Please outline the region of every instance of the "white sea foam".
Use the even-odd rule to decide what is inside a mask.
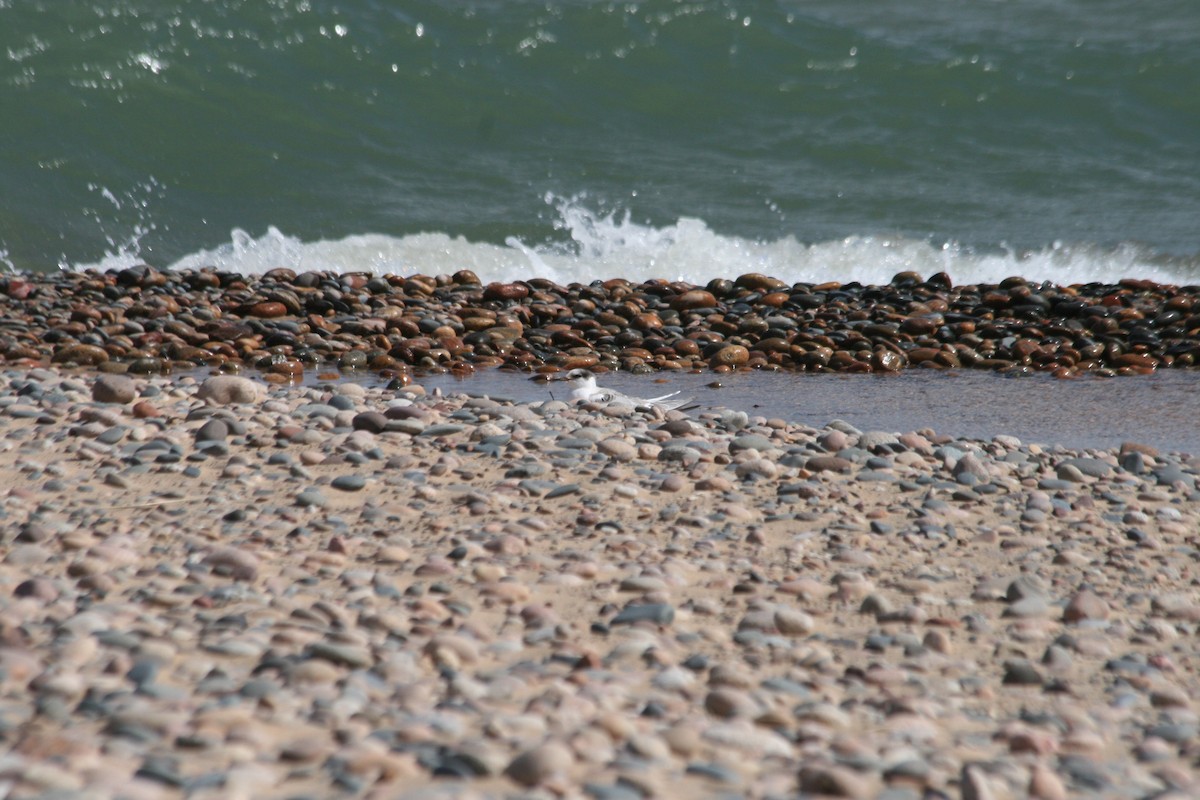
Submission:
[[[790,283],[835,281],[885,284],[901,271],[914,271],[925,277],[944,271],[957,283],[996,283],[1012,275],[1064,284],[1117,281],[1127,277],[1181,284],[1200,282],[1200,265],[1194,260],[1167,260],[1133,244],[1107,249],[1091,245],[1056,245],[1032,252],[978,252],[953,244],[938,245],[904,237],[858,236],[807,245],[790,236],[766,242],[715,233],[704,220],[686,217],[662,228],[632,221],[628,214],[596,214],[579,201],[548,198],[556,206],[557,241],[533,243],[509,236],[504,244],[476,242],[438,232],[393,236],[367,233],[336,240],[303,241],[272,226],[260,236],[234,229],[229,243],[189,254],[171,265],[172,270],[208,267],[244,274],[259,274],[274,268],[384,274],[436,274],[471,269],[485,282],[545,277],[561,284],[619,277],[635,281],[658,278],[703,284],[716,277],[732,278],[750,272],[766,273]],[[110,256],[96,266],[104,270],[137,262],[135,253]]]

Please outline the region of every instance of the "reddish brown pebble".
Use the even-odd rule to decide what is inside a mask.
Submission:
[[[157,418],[162,416],[161,411],[153,404],[149,401],[143,400],[134,404],[131,408],[132,413],[134,417],[140,419]]]
[[[512,301],[523,300],[529,296],[529,287],[521,283],[501,283],[495,282],[487,285],[484,291],[483,300],[488,301]]]
[[[717,305],[716,299],[711,292],[700,289],[695,289],[675,296],[670,302],[670,307],[677,311],[682,311],[703,308],[711,308]]]
[[[1110,611],[1108,603],[1091,590],[1083,590],[1071,597],[1064,609],[1063,620],[1069,623],[1076,623],[1088,620],[1103,620],[1108,618]]]
[[[55,363],[72,363],[84,366],[94,366],[109,361],[109,355],[106,350],[96,345],[76,344],[64,347],[56,351],[51,360]]]
[[[733,368],[745,365],[749,361],[750,357],[749,351],[745,347],[738,345],[731,345],[724,347],[711,357],[711,364],[715,367],[722,367]]]
[[[277,318],[287,315],[287,308],[283,303],[274,301],[264,301],[253,305],[249,310],[250,316],[261,318]]]

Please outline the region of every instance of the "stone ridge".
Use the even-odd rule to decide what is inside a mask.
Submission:
[[[1139,280],[1066,286],[1009,278],[997,285],[953,285],[948,276],[901,272],[887,285],[786,283],[757,273],[710,281],[705,288],[657,279],[638,284],[619,279],[561,286],[545,279],[483,285],[470,270],[435,277],[304,272],[278,268],[256,277],[208,270],[172,272],[139,265],[122,271],[11,275],[0,279],[0,352],[7,363],[30,366],[51,363],[148,374],[198,366],[255,367],[288,382],[317,367],[377,371],[387,376],[450,371],[465,374],[487,366],[546,372],[583,367],[604,371],[791,369],[799,371],[894,372],[909,368],[1042,371],[1064,378],[1080,374],[1145,374],[1164,367],[1192,367],[1200,358],[1200,287],[1161,285]]]

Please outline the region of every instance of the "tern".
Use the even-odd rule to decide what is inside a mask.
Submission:
[[[690,397],[679,398],[680,391],[651,398],[642,398],[626,395],[613,389],[598,387],[595,375],[587,369],[571,369],[562,380],[570,382],[572,389],[567,399],[574,403],[597,403],[602,404],[617,403],[641,407],[656,407],[665,411],[682,408],[694,399]]]

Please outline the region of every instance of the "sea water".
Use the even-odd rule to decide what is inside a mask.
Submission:
[[[1067,283],[1139,277],[1181,284],[1200,282],[1200,7],[1192,0],[913,0],[895,4],[845,0],[541,0],[0,0],[0,267],[37,271],[132,264],[258,272],[275,267],[405,273],[474,270],[484,281],[544,276],[563,283],[613,277],[706,280],[755,271],[794,281],[886,282],[896,271],[948,272],[956,282],[994,282],[1011,275]]]

